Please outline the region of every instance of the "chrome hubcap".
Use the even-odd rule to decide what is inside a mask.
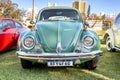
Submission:
[[[110,51],[112,47],[111,42],[109,37],[106,42],[106,46],[107,50],[109,50]]]

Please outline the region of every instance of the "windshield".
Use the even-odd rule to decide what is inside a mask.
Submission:
[[[79,16],[77,11],[69,9],[49,9],[51,10],[46,10],[41,13],[40,20],[79,20]]]

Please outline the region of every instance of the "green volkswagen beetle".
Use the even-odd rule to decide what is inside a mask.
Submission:
[[[93,69],[95,69],[97,66],[99,55],[100,57],[103,53],[100,49],[100,41],[97,34],[95,32],[86,29],[87,23],[82,21],[81,15],[77,9],[69,7],[57,7],[53,6],[55,7],[48,7],[43,9],[39,11],[35,25],[35,30],[30,31],[26,31],[20,35],[18,42],[18,47],[16,53],[19,58],[20,58],[22,67],[25,68],[31,68],[33,63],[36,62],[44,63],[48,65],[48,67],[61,67],[78,65],[82,63],[84,64],[86,68]]]

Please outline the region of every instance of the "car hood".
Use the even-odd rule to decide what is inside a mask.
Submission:
[[[69,52],[74,51],[76,45],[80,38],[83,28],[80,22],[70,21],[45,21],[43,22],[38,22],[36,25],[37,33],[39,37],[43,48],[45,52],[56,52],[56,48],[59,47],[61,48],[62,52]]]

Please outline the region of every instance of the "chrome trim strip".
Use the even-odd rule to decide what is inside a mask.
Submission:
[[[19,58],[32,59],[37,59],[50,60],[54,60],[58,59],[56,60],[65,59],[74,59],[87,58],[92,58],[96,56],[102,56],[103,52],[100,50],[96,50],[98,51],[93,51],[89,53],[74,53],[76,52],[72,53],[58,53],[60,54],[56,53],[57,54],[53,53],[26,53],[21,51],[17,51],[16,53]]]

